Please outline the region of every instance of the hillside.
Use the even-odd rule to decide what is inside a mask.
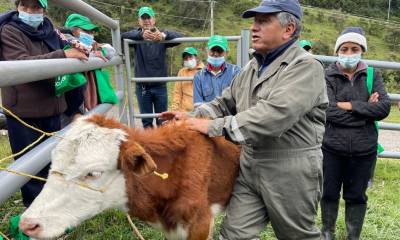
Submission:
[[[308,5],[328,7],[336,10],[330,10],[319,8],[304,7],[304,14],[302,38],[311,40],[315,43],[314,54],[332,55],[335,42],[338,35],[346,26],[362,26],[365,30],[367,35],[369,50],[364,58],[381,60],[400,61],[400,24],[394,23],[386,23],[382,20],[373,20],[344,14],[352,11],[357,14],[370,16],[375,12],[374,18],[383,18],[382,13],[388,10],[384,0],[376,0],[372,1],[364,0],[352,1],[352,6],[359,1],[361,8],[357,9],[353,7],[348,9],[342,8],[351,0],[332,1],[324,1],[304,0],[300,2]],[[164,0],[160,1],[152,0],[86,0],[91,4],[108,15],[120,19],[122,33],[136,26],[137,22],[137,10],[139,6],[150,5],[156,10],[157,24],[163,28],[172,29],[182,32],[187,36],[206,36],[210,34],[209,25],[209,3],[205,1],[183,0]],[[246,9],[258,4],[259,0],[218,0],[215,6],[215,33],[225,35],[240,35],[240,29],[251,27],[251,20],[241,19],[240,14]],[[49,14],[57,26],[61,26],[69,12],[50,5]],[[187,44],[169,51],[170,58],[173,63],[170,70],[171,74],[175,74],[180,69],[180,52]],[[400,72],[384,71],[385,77],[389,89],[397,88],[400,78]],[[103,42],[110,42],[109,29],[103,28],[97,39]],[[393,11],[393,18],[399,17],[400,1],[392,0]],[[0,11],[12,6],[9,0],[0,0],[1,6]],[[236,52],[235,47],[232,43],[229,61],[236,61]],[[204,49],[205,44],[193,44],[197,47]],[[205,58],[205,50],[201,57]]]

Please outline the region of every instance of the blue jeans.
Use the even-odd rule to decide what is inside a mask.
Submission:
[[[152,85],[145,85],[138,83],[136,86],[136,92],[140,113],[144,114],[159,113],[167,111],[168,106],[168,101],[167,88],[166,84],[156,85],[150,86]],[[142,118],[143,127],[146,128],[153,127],[153,118]],[[156,119],[156,124],[160,126],[162,122],[161,119]]]
[[[14,154],[20,151],[28,145],[38,139],[41,135],[41,133],[26,127],[18,121],[12,117],[6,116],[7,120],[9,139],[10,144],[13,155]],[[60,117],[58,114],[57,116],[41,118],[23,118],[22,120],[35,127],[44,131],[48,132],[52,132],[60,130]],[[23,203],[25,207],[29,207],[30,205],[40,192],[43,188],[44,182],[34,179],[30,179],[21,189]],[[48,172],[50,167],[50,163],[39,172],[35,175],[39,177],[47,178]],[[41,142],[45,140],[48,137],[45,137]],[[15,157],[16,161],[19,157]]]

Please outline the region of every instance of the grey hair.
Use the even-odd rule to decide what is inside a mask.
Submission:
[[[296,39],[300,37],[300,35],[302,27],[301,21],[298,18],[291,14],[287,12],[280,12],[276,15],[282,27],[286,27],[289,23],[294,23],[296,28],[292,36],[292,39]]]

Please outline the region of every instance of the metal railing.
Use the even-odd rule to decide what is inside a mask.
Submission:
[[[50,4],[52,3],[84,15],[95,21],[111,28],[112,40],[113,45],[117,52],[117,56],[106,62],[98,58],[90,58],[85,63],[76,59],[57,59],[35,60],[13,61],[0,61],[0,87],[4,87],[52,78],[61,75],[71,73],[88,71],[109,66],[114,65],[115,78],[117,87],[117,95],[121,101],[124,97],[123,63],[122,59],[119,21],[110,18],[96,9],[81,0],[50,0]],[[34,175],[37,173],[50,162],[50,153],[58,141],[56,137],[51,137],[37,146],[14,162],[8,167],[10,170],[19,171]],[[0,171],[0,205],[30,179],[6,172]],[[101,104],[87,114],[97,113],[103,114],[113,107],[111,104]],[[58,135],[62,135],[69,128],[67,127],[59,131]],[[121,120],[127,122],[127,115],[123,115]],[[122,103],[120,106],[120,113],[123,112]]]
[[[183,81],[193,81],[193,77],[168,77],[146,78],[132,78],[131,62],[130,59],[129,45],[136,44],[144,43],[147,41],[137,41],[126,39],[124,39],[124,47],[125,61],[128,80],[127,87],[128,96],[129,122],[130,125],[135,126],[135,118],[141,118],[157,116],[154,114],[135,114],[134,109],[133,101],[132,86],[131,82],[160,82]],[[241,31],[241,36],[226,36],[228,41],[233,41],[237,42],[237,65],[240,67],[245,65],[249,60],[249,56],[248,52],[250,45],[250,32],[247,28]],[[166,41],[162,41],[159,43],[177,43],[200,42],[207,42],[209,39],[209,37],[183,37],[170,40]]]
[[[131,78],[131,72],[129,46],[131,44],[139,44],[146,41],[135,41],[124,39],[124,49],[128,80],[128,86],[129,116],[129,122],[135,127],[135,118],[158,118],[161,113],[134,114],[133,98],[131,82],[141,83],[160,82],[183,81],[193,81],[193,77],[153,77]],[[239,66],[244,66],[249,60],[249,37],[250,35],[249,30],[243,30],[240,37],[238,36],[232,36],[228,37],[228,40],[235,41],[235,40],[239,41],[237,49],[238,49],[237,62],[240,63]],[[363,61],[368,65],[374,67],[388,69],[400,70],[400,63],[396,62],[370,60],[364,59]],[[206,37],[201,37],[195,38],[179,38],[167,41],[163,41],[163,43],[195,42],[199,41],[203,42],[209,39]],[[400,124],[379,122],[380,129],[385,130],[389,130],[400,131]],[[400,152],[395,152],[385,151],[378,156],[382,158],[396,158],[400,159]],[[314,55],[319,60],[328,63],[336,62],[338,58],[333,56]],[[400,94],[388,94],[392,102],[400,102]],[[238,58],[242,57],[242,59]]]

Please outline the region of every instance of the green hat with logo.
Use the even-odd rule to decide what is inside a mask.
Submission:
[[[48,5],[48,1],[46,0],[38,0],[38,1],[43,8],[46,9],[47,9]]]
[[[198,53],[197,49],[196,49],[192,47],[188,47],[184,49],[182,53],[182,57],[184,57],[186,53],[187,54],[192,55],[196,55],[197,57]]]
[[[147,14],[151,17],[154,17],[155,15],[154,10],[150,7],[144,6],[146,7],[141,7],[138,12],[138,16],[141,17],[145,14]]]
[[[208,49],[212,49],[212,48],[217,46],[221,48],[225,51],[228,51],[228,42],[226,38],[226,37],[218,35],[215,35],[211,36],[208,42]]]
[[[84,30],[90,31],[94,31],[98,32],[99,31],[99,27],[96,25],[92,23],[90,19],[82,15],[74,13],[74,14],[69,15],[66,21],[64,26],[69,28],[76,27],[80,28]]]
[[[308,40],[300,40],[299,42],[299,46],[302,48],[306,48],[305,47],[309,49],[312,47],[312,42]]]

